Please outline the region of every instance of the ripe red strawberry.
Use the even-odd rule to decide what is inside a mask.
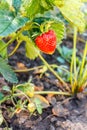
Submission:
[[[47,54],[53,54],[56,48],[56,44],[57,40],[56,39],[56,35],[54,31],[53,30],[49,30],[49,31],[44,33],[41,35],[36,37],[35,42],[39,49],[43,52]]]

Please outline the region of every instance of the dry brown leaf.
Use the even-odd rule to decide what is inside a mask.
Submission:
[[[50,97],[50,98],[54,96],[56,94],[48,94],[47,98],[48,97]]]
[[[47,104],[49,107],[49,103],[48,100],[44,97],[40,95],[35,95],[35,98],[39,98],[41,102]]]
[[[17,112],[17,114],[21,112],[22,109],[21,108],[17,108],[15,112],[16,114]]]
[[[63,117],[69,115],[69,113],[68,109],[64,108],[61,104],[57,104],[53,107],[52,111],[53,115],[60,116],[58,117]]]
[[[47,98],[46,98],[51,105],[52,103],[53,107],[56,102],[56,98],[52,96],[50,97],[51,96],[47,96]]]
[[[45,88],[42,86],[35,86],[34,89],[36,91],[41,91]]]
[[[20,69],[27,69],[27,68],[23,63],[19,62],[17,62],[17,68]]]

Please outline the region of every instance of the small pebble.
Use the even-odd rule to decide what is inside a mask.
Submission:
[[[69,115],[69,113],[68,108],[67,110],[64,106],[63,108],[63,105],[59,104],[56,104],[53,108],[52,110],[53,114],[59,117],[64,117],[68,115]]]
[[[55,127],[52,125],[50,125],[50,129],[48,130],[55,130]]]
[[[61,128],[57,127],[56,130],[63,130],[65,129]]]
[[[56,117],[52,117],[51,120],[52,123],[58,120],[57,119]]]
[[[61,125],[61,121],[57,121],[56,124],[56,126],[60,126]]]

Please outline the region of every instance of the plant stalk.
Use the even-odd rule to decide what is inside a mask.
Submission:
[[[35,91],[34,94],[35,95],[41,94],[42,95],[48,94],[61,95],[71,96],[73,94],[66,92],[64,92],[60,91],[62,92],[54,91]],[[13,97],[21,96],[25,94],[22,93],[16,93],[18,94],[14,94]]]
[[[12,44],[12,43],[20,34],[23,30],[22,28],[12,39],[7,42],[5,46],[4,46],[0,49],[0,53],[7,47],[11,44]]]
[[[36,94],[43,94],[41,95],[48,94],[61,95],[71,96],[71,93],[65,92],[52,91],[37,91],[33,93]]]
[[[33,23],[28,23],[21,29],[20,29],[14,37],[6,43],[7,44],[0,49],[0,53],[7,47],[11,44],[12,44],[15,39],[25,30],[29,30],[31,28],[32,24]]]
[[[40,53],[39,56],[40,58],[43,62],[54,75],[58,78],[61,82],[62,83],[67,87],[67,85],[62,79],[51,67],[41,55]]]
[[[73,41],[74,45],[73,56],[74,60],[73,58],[74,66],[74,71],[75,77],[77,80],[77,76],[76,65],[76,49],[77,37],[77,28],[75,26],[74,31],[74,36]]]
[[[13,71],[18,73],[31,71],[42,68],[45,66],[43,65],[39,66],[35,66],[37,67],[23,69],[21,70],[22,69],[15,70]],[[50,64],[51,67],[54,68],[58,68],[66,72],[66,73],[70,73],[68,70],[60,66],[54,64]]]
[[[77,28],[75,26],[74,31],[73,44],[73,51],[71,65],[70,70],[71,76],[70,77],[72,89],[72,93],[73,93],[75,89],[75,85],[73,85],[76,84],[77,78],[76,64],[76,50],[77,36]],[[74,80],[74,84],[73,83],[72,77],[73,71],[74,68],[74,78],[75,76]]]
[[[87,43],[86,41],[85,49],[83,55],[81,66],[80,71],[80,76],[81,76],[84,68],[85,62],[87,51]]]
[[[9,57],[13,55],[14,55],[14,54],[20,45],[21,43],[21,42],[20,40],[14,49],[8,56]]]

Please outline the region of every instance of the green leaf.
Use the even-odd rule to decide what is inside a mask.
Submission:
[[[70,62],[71,60],[72,53],[72,49],[67,48],[66,46],[61,46],[63,47],[58,46],[57,49],[61,56],[65,61]],[[59,58],[59,60],[60,60],[60,59]]]
[[[0,3],[0,10],[3,9],[3,10],[7,10],[8,9],[9,10],[10,1],[6,0],[1,0]]]
[[[63,46],[62,49],[62,53],[65,57],[69,58],[67,57],[71,57],[72,53],[72,49],[69,48],[65,46]]]
[[[47,9],[49,8],[47,3],[46,0],[41,0],[40,5],[41,3],[41,6]]]
[[[2,94],[0,91],[0,100],[3,100],[4,98],[3,92]]]
[[[77,26],[78,30],[81,32],[83,32],[85,28],[85,22],[84,15],[81,10],[82,4],[81,0],[74,0],[76,1],[70,0],[64,0],[64,2],[63,6],[60,7],[57,3],[54,3],[59,9],[64,16],[69,22],[75,26]]]
[[[52,5],[50,1],[48,0],[40,0],[40,4],[43,8],[47,10],[52,9]]]
[[[12,4],[16,11],[17,13],[19,11],[22,3],[22,0],[12,0]]]
[[[30,2],[29,0],[26,6],[26,10],[27,16],[29,16],[31,18],[35,16],[36,14],[40,12],[40,1],[38,0],[31,0]]]
[[[38,55],[39,53],[39,51],[35,46],[33,42],[29,37],[26,42],[26,47],[25,45],[26,51],[26,56],[29,58],[34,60]]]
[[[27,22],[27,18],[21,17],[20,15],[14,16],[14,15],[11,11],[2,9],[0,9],[0,36],[6,36],[16,31],[20,28]]]
[[[53,3],[58,6],[60,7],[64,5],[64,0],[54,0]]]
[[[34,100],[36,107],[37,110],[39,114],[42,114],[42,106],[41,102],[39,98],[35,98]]]
[[[7,55],[7,48],[5,48],[0,54],[4,59]],[[0,41],[0,48],[4,47],[5,46],[5,42],[1,40]]]
[[[5,91],[9,91],[8,92],[10,91],[10,87],[8,86],[3,86],[3,88],[1,88]]]
[[[47,0],[51,3],[54,3],[58,5],[62,5],[64,1],[65,0]]]
[[[6,80],[11,82],[12,83],[17,83],[18,81],[16,75],[8,64],[1,58],[0,59],[0,72]]]
[[[30,97],[33,97],[34,95],[34,84],[33,84],[29,82],[28,83],[22,84],[17,86],[17,90],[18,89]]]
[[[87,0],[80,0],[83,2],[87,2]]]
[[[34,15],[37,15],[39,13],[43,13],[48,10],[53,9],[53,7],[51,3],[50,4],[49,0],[30,0],[32,1],[26,0],[26,2],[24,2],[24,7],[26,14],[29,18],[32,18],[36,16]]]
[[[58,43],[62,42],[61,41],[64,37],[65,31],[65,27],[63,22],[57,21],[58,22],[54,21],[52,25],[51,23],[51,29],[53,29],[55,31],[57,38]]]
[[[62,64],[66,63],[65,62],[65,61],[62,57],[58,57],[57,60],[59,62]]]

